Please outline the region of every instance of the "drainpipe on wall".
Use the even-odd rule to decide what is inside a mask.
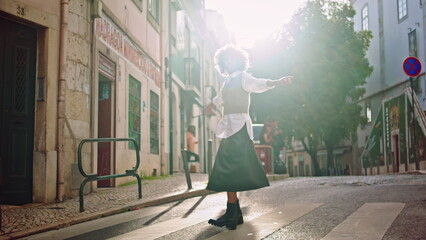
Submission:
[[[65,94],[66,82],[65,78],[66,64],[66,57],[68,29],[68,10],[69,0],[61,0],[61,8],[60,31],[59,54],[59,79],[58,83],[57,114],[57,145],[56,149],[57,153],[57,201],[62,203],[64,194],[64,135],[65,111]]]
[[[168,40],[167,38],[168,44],[168,70],[167,74],[168,76],[167,81],[168,81],[169,107],[169,153],[170,151],[169,158],[169,175],[173,175],[173,142],[173,111],[172,107],[173,103],[173,89],[172,65],[171,44],[170,40],[171,38],[171,20],[170,18],[171,14],[171,10],[170,8],[172,4],[171,0],[168,1],[169,6],[168,11],[168,35],[167,33]]]
[[[165,56],[164,49],[164,45],[165,25],[165,17],[169,18],[168,14],[167,16],[163,16],[163,21],[162,19],[161,23],[160,46],[162,46],[162,49],[160,59],[165,62],[163,62],[162,67],[164,75],[163,74],[164,83],[164,85],[162,81],[160,85],[161,86],[160,91],[160,102],[161,104],[160,109],[162,109],[160,113],[161,118],[160,119],[160,145],[159,149],[160,161],[160,175],[163,175],[163,160],[165,159],[164,155],[166,151],[165,150],[165,133],[164,129],[165,125],[165,115],[163,111],[164,111],[165,107],[165,92],[167,88],[167,80],[168,62],[167,57],[163,57]],[[165,7],[163,4],[163,8]]]
[[[202,112],[201,118],[202,124],[202,133],[203,137],[202,141],[203,147],[203,172],[207,174],[207,144],[206,139],[207,141],[206,130],[206,117],[205,106],[206,108],[205,99],[205,76],[205,49],[206,45],[205,43],[205,39],[203,39],[202,56],[201,68],[203,69],[202,72],[200,81],[201,89],[201,98],[202,108],[201,106]]]

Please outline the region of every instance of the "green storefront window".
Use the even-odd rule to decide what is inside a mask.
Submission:
[[[140,147],[141,123],[141,83],[136,79],[129,74],[129,119],[128,132],[129,138],[134,138]],[[134,143],[129,143],[129,149],[135,149]]]
[[[157,94],[151,91],[150,94],[150,152],[154,154],[159,154],[159,98]]]

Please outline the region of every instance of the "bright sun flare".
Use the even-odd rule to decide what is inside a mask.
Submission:
[[[246,47],[252,47],[256,40],[264,39],[269,35],[278,31],[280,27],[289,22],[295,10],[296,10],[307,0],[205,0],[206,8],[216,10],[223,15],[226,23],[229,30],[235,34],[236,38],[237,44]]]

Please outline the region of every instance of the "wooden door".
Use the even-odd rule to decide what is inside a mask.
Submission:
[[[111,105],[111,81],[101,74],[99,76],[99,86],[98,109],[98,138],[111,138]],[[102,143],[98,143],[98,176],[111,175],[111,143],[107,142]],[[112,187],[112,180],[110,179],[98,181],[98,187]]]
[[[394,148],[393,151],[393,164],[392,162],[393,168],[393,172],[397,173],[398,172],[399,172],[400,159],[399,152],[399,136],[397,135],[395,135],[391,138],[393,139],[393,143],[392,143]]]
[[[37,34],[36,30],[23,25],[0,18],[0,134],[0,203],[17,205],[32,202],[32,174],[34,139],[35,83]]]
[[[294,177],[294,169],[293,156],[289,156],[288,159],[288,169],[290,177]]]

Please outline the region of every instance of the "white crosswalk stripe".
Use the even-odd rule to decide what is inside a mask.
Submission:
[[[65,228],[53,231],[43,233],[25,238],[25,240],[47,240],[45,239],[54,240],[60,240],[91,232],[100,229],[105,228],[140,218],[157,214],[167,209],[166,207],[160,207],[152,207],[144,209],[139,211],[127,212],[124,219],[122,214],[115,215],[78,224]]]
[[[322,205],[321,203],[306,203],[304,204],[288,204],[281,207],[275,209],[266,214],[260,216],[252,220],[237,227],[236,231],[226,231],[209,238],[209,240],[218,240],[241,239],[261,239],[306,214],[313,210]]]
[[[381,240],[396,218],[404,208],[405,204],[396,202],[377,202],[375,203],[366,203],[351,214],[344,220],[333,228],[322,240]],[[293,222],[297,222],[301,217],[309,214],[324,205],[323,203],[288,203],[280,206],[260,215],[256,212],[248,213],[244,223],[237,226],[236,230],[229,231],[224,229],[218,233],[212,233],[208,236],[210,240],[247,239],[261,239],[273,234],[279,234],[278,230],[285,227]],[[116,240],[126,240],[141,239],[146,240],[159,238],[171,234],[184,234],[191,227],[200,223],[205,223],[204,227],[216,228],[217,227],[207,225],[207,220],[212,217],[216,216],[223,211],[223,206],[194,211],[182,217],[176,217],[163,221],[149,225],[141,225],[139,229],[116,236],[109,239]],[[139,218],[153,216],[159,216],[171,209],[166,207],[152,207],[138,211],[131,212],[72,226],[67,228],[55,231],[52,233],[45,233],[27,238],[35,240],[40,239],[62,239],[69,238],[80,239],[79,237],[89,233],[84,239],[92,239],[88,237],[92,231],[106,229],[115,225],[138,219]],[[104,239],[100,233],[98,239]],[[317,211],[314,215],[322,211]],[[167,239],[171,239],[169,235]]]
[[[322,239],[326,240],[378,240],[382,239],[387,230],[398,215],[403,209],[405,204],[401,203],[366,203],[335,228]]]
[[[133,231],[123,235],[112,238],[109,239],[113,240],[134,240],[141,239],[148,240],[158,238],[165,235],[178,231],[187,227],[193,225],[206,221],[212,216],[216,214],[224,207],[218,207],[216,208],[212,208],[205,210],[198,211],[192,214],[185,218],[183,217],[175,218],[159,223],[144,227],[138,230]]]
[[[321,203],[305,203],[303,204],[287,204],[273,210],[239,226],[236,231],[225,231],[210,238],[211,240],[230,239],[260,239],[270,234],[322,205]],[[220,208],[215,208],[197,212],[185,218],[176,218],[142,228],[117,237],[111,238],[111,240],[130,240],[143,239],[145,240],[158,238],[185,228],[208,220],[212,216],[216,215]]]

